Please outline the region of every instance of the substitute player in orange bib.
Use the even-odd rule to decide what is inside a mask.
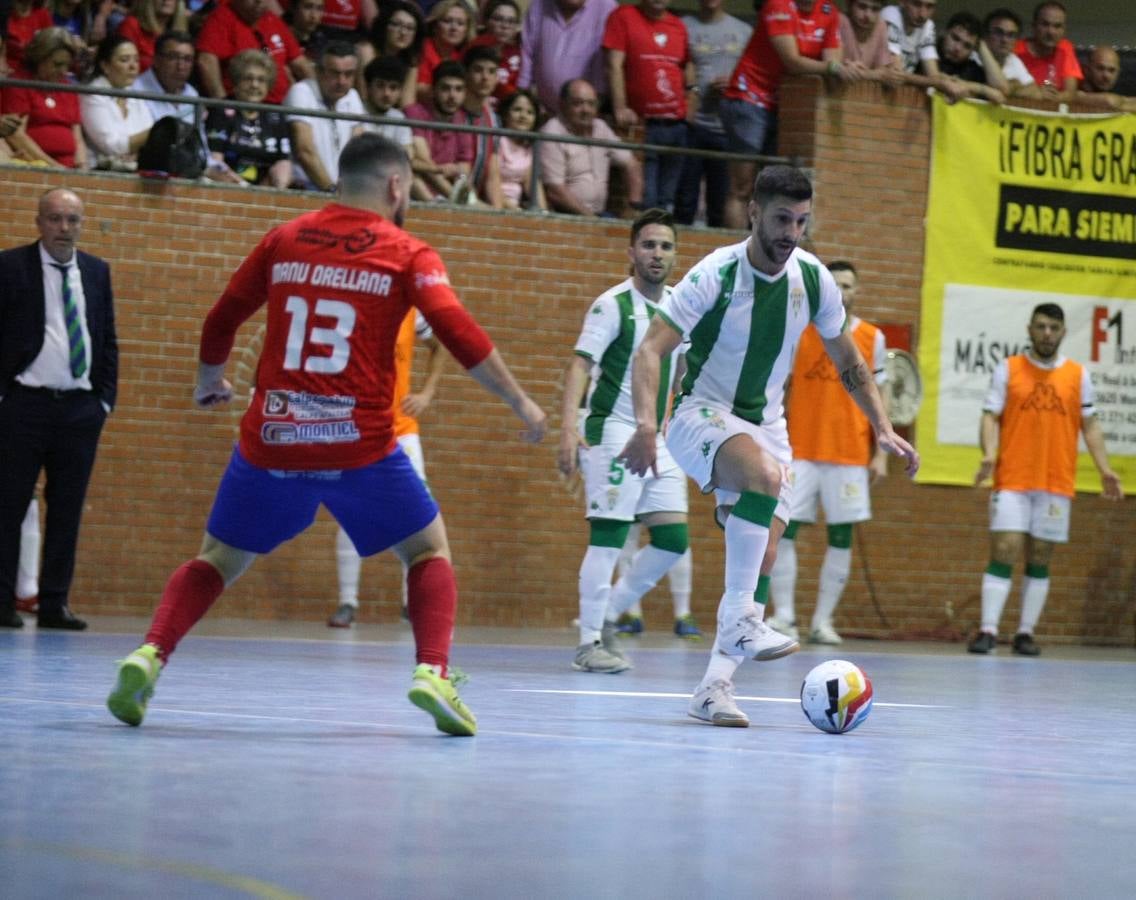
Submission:
[[[411,169],[404,150],[376,133],[354,137],[341,152],[338,200],[271,230],[250,253],[204,321],[194,402],[204,409],[226,404],[233,396],[223,371],[239,326],[267,304],[267,329],[250,406],[242,419],[239,443],[220,482],[200,553],[171,575],[142,646],[120,663],[117,682],[107,701],[113,715],[130,725],[140,725],[160,671],[183,637],[255,559],[308,528],[322,503],[342,525],[361,554],[370,555],[392,548],[408,568],[409,615],[417,648],[409,700],[432,715],[439,730],[456,735],[476,734],[476,719],[457,695],[447,670],[457,593],[444,524],[437,506],[396,441],[393,428],[394,344],[403,321],[413,308],[419,309],[441,342],[476,381],[507,401],[524,424],[523,437],[533,443],[543,439],[547,415],[522,391],[488,337],[456,297],[438,253],[402,229],[410,195]]]
[[[887,473],[887,452],[874,444],[870,423],[843,386],[815,325],[806,329],[796,352],[787,403],[787,418],[793,458],[791,519],[779,543],[770,583],[774,614],[766,620],[770,627],[794,639],[799,638],[795,609],[795,594],[798,568],[795,538],[799,525],[815,523],[818,500],[823,508],[827,529],[827,547],[820,574],[817,600],[807,638],[813,643],[836,645],[842,642],[832,620],[851,571],[853,525],[871,519],[869,486]],[[884,368],[886,348],[882,331],[852,313],[858,287],[857,272],[850,262],[838,261],[827,266],[840,290],[849,322],[848,331],[870,369],[887,407],[882,387],[887,378]]]
[[[1003,359],[993,373],[980,424],[980,441],[983,457],[974,482],[979,486],[993,474],[993,490],[990,502],[991,559],[983,577],[981,595],[981,630],[968,646],[971,653],[987,654],[996,647],[999,620],[1011,588],[1012,567],[1024,550],[1026,562],[1020,623],[1012,643],[1013,652],[1030,657],[1040,655],[1033,633],[1049,591],[1049,564],[1054,544],[1068,542],[1071,502],[1074,496],[1078,433],[1082,437],[1101,478],[1103,496],[1114,501],[1123,497],[1119,476],[1110,468],[1101,427],[1095,413],[1092,381],[1084,367],[1057,352],[1066,333],[1064,312],[1058,304],[1044,303],[1034,308],[1028,328],[1029,351]]]

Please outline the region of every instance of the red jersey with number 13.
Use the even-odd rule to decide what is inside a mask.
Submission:
[[[267,328],[250,405],[241,422],[240,451],[249,462],[266,468],[292,470],[347,469],[369,464],[387,455],[395,447],[392,406],[395,377],[394,347],[401,326],[412,306],[420,309],[442,343],[468,368],[482,361],[493,348],[488,338],[470,317],[451,288],[441,257],[428,245],[375,213],[334,203],[278,227],[265,236],[233,276],[227,288],[205,320],[199,357],[207,364],[221,364],[228,358],[238,327],[267,302]]]

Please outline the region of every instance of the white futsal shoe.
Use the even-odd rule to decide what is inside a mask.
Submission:
[[[719,621],[715,647],[720,654],[734,657],[743,656],[759,661],[770,661],[789,655],[800,649],[800,644],[797,640],[779,633],[760,620],[755,610],[725,623]]]
[[[688,715],[709,724],[724,727],[749,727],[749,719],[738,707],[734,699],[732,683],[724,679],[719,679],[697,689],[689,704]]]

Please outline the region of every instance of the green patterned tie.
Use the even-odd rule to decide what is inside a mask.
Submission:
[[[70,369],[73,376],[77,378],[81,377],[87,370],[86,350],[82,327],[77,306],[69,282],[69,265],[55,264],[51,264],[60,271],[62,276],[62,295],[64,316],[68,336]]]

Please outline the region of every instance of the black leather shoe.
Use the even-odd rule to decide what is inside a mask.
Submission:
[[[37,618],[37,624],[40,629],[84,630],[88,627],[87,622],[73,615],[68,607],[64,606],[59,611],[52,613],[46,613],[41,610]]]
[[[13,609],[7,610],[0,610],[0,627],[18,629],[23,627],[23,618]]]

